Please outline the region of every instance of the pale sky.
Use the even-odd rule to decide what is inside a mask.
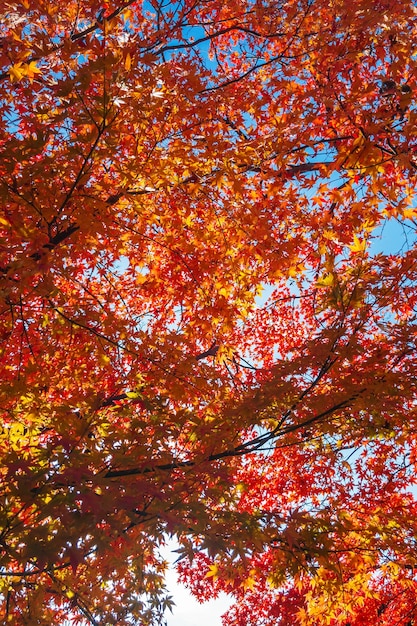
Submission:
[[[176,604],[172,614],[168,611],[165,616],[166,617],[168,626],[221,626],[221,616],[229,607],[231,603],[231,599],[224,595],[215,600],[201,604],[189,593],[185,587],[176,583],[176,576],[175,572],[170,571],[167,576],[167,586]]]
[[[229,607],[232,603],[232,599],[225,594],[221,594],[218,599],[200,604],[188,591],[184,586],[177,583],[177,575],[174,569],[171,567],[166,576],[166,585],[175,603],[172,614],[168,610],[165,615],[168,626],[221,626],[221,616]],[[163,550],[164,558],[171,560],[173,556],[178,556],[170,552],[176,547],[172,545]]]

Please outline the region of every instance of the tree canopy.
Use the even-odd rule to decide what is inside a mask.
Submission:
[[[159,552],[168,536],[177,538],[180,576],[202,601],[226,590],[236,601],[224,618],[225,626],[413,625],[417,619],[417,505],[414,493],[417,448],[416,247],[417,111],[415,105],[417,8],[412,0],[135,0],[66,0],[6,0],[0,11],[0,334],[1,346],[0,407],[0,614],[4,624],[157,625],[171,602],[163,583],[166,564]]]

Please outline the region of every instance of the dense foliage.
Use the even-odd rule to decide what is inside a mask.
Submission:
[[[156,625],[170,604],[163,582],[165,564],[158,550],[170,535],[179,541],[179,574],[202,600],[225,590],[237,600],[224,619],[226,626],[412,625],[417,618],[417,506],[413,491],[417,448],[416,245],[417,113],[415,107],[417,10],[411,0],[205,0],[101,2],[94,0],[6,0],[1,7],[0,44],[0,316],[1,363],[0,610],[4,624]]]

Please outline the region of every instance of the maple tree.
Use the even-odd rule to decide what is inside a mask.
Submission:
[[[417,617],[417,508],[413,492],[417,446],[415,312],[417,263],[415,190],[417,163],[415,91],[417,10],[413,1],[377,0],[259,0],[102,3],[98,1],[5,0],[0,28],[1,210],[0,220],[1,380],[0,610],[4,623],[159,624],[172,602],[163,584],[166,565],[159,551],[169,535],[179,541],[179,575],[202,600],[226,590],[236,601],[224,618],[225,625],[413,624]]]

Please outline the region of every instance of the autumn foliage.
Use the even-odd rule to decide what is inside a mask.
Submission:
[[[0,618],[4,624],[157,625],[171,602],[163,583],[165,564],[159,550],[169,536],[177,539],[180,575],[202,601],[226,590],[236,601],[224,618],[225,626],[413,625],[417,619],[417,506],[414,489],[417,457],[416,249],[417,111],[415,105],[417,8],[412,0],[182,0],[178,1],[6,0],[0,10],[0,330],[1,352],[0,401]]]

